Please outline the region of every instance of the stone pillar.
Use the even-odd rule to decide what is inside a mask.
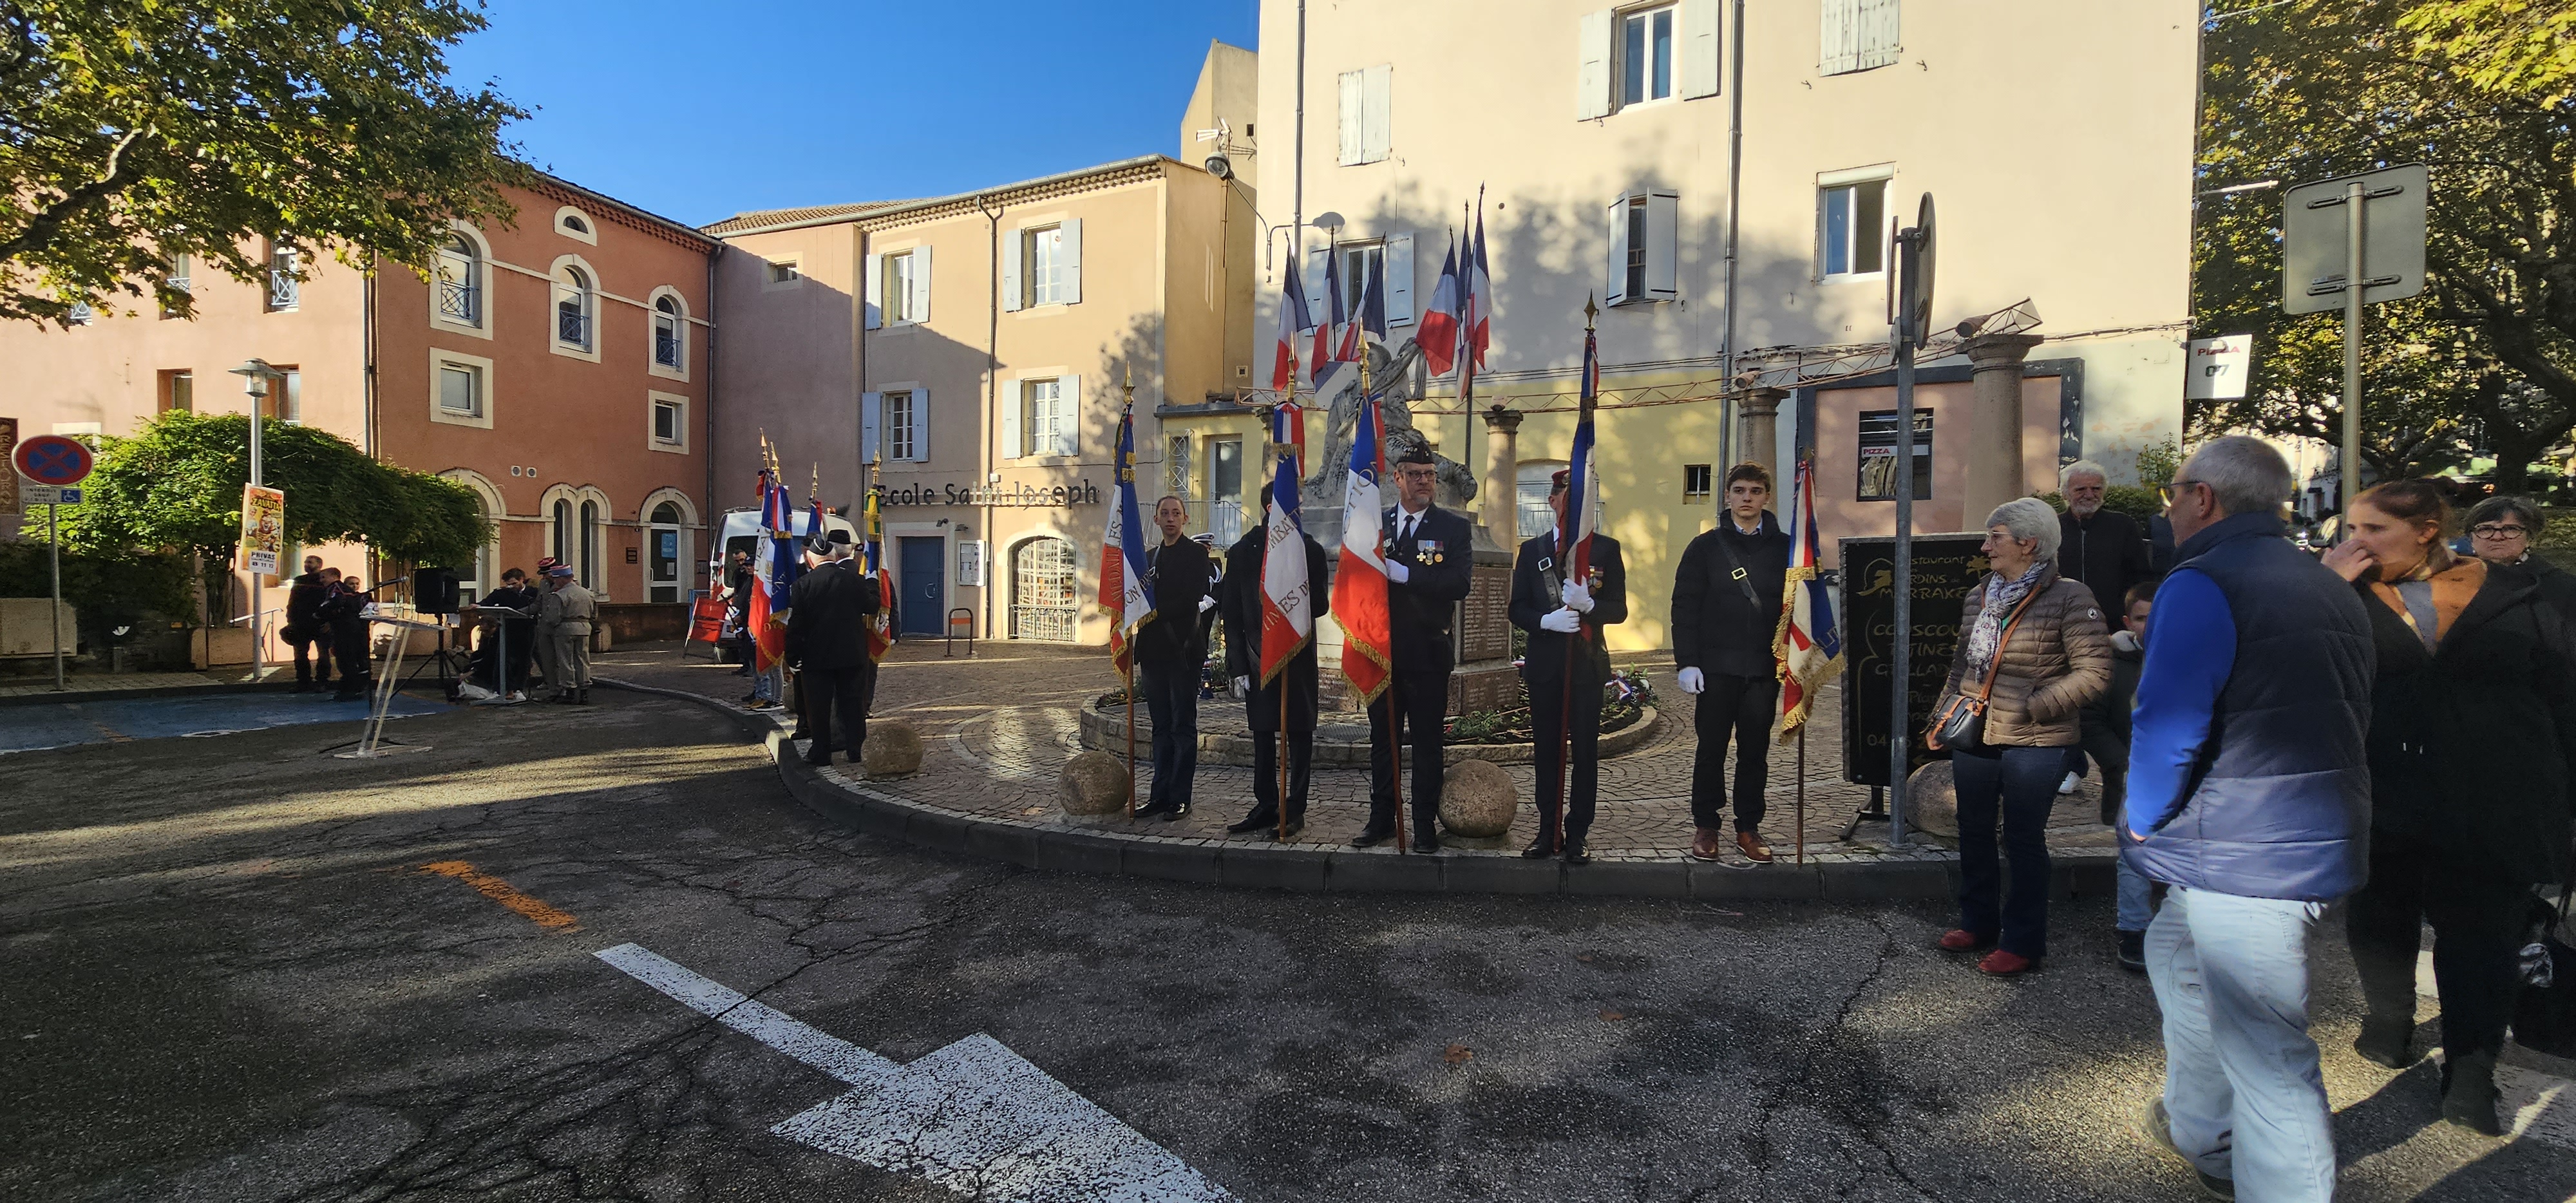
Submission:
[[[1789,395],[1788,390],[1766,386],[1749,389],[1737,402],[1739,460],[1760,463],[1778,478],[1777,449],[1777,417],[1780,405]],[[1716,471],[1721,480],[1734,465],[1719,465]]]
[[[2044,341],[2041,336],[2020,334],[1983,335],[1967,341],[1962,348],[1971,360],[1974,380],[1961,525],[1966,529],[1982,530],[1985,517],[2002,503],[2030,494],[2024,468],[2022,387],[2023,365],[2031,349]]]
[[[1482,413],[1487,427],[1486,448],[1487,456],[1478,514],[1488,538],[1497,546],[1507,550],[1517,546],[1517,430],[1525,416],[1497,402]]]

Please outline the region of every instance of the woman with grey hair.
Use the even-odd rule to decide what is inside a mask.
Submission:
[[[1998,977],[2029,971],[2044,955],[2050,866],[2043,835],[2069,749],[2079,742],[2081,708],[2108,688],[2113,658],[2102,611],[2087,585],[2060,577],[2054,563],[2060,542],[2059,516],[2043,501],[2024,497],[1999,506],[1989,515],[1983,550],[1992,572],[1964,601],[1960,643],[1927,737],[1952,757],[1960,844],[1960,925],[1939,939],[1940,948],[1960,953],[1992,948],[1977,967]],[[1955,706],[1983,711],[1972,733],[1944,721]],[[1999,816],[2011,880],[2007,891],[1995,833]]]

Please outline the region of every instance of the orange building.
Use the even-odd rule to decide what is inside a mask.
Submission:
[[[0,344],[22,384],[0,407],[25,433],[126,434],[164,409],[246,413],[249,399],[232,369],[255,357],[286,373],[266,402],[269,415],[337,432],[379,460],[460,480],[475,490],[498,535],[471,563],[455,566],[471,587],[490,587],[502,570],[553,555],[574,566],[583,583],[610,603],[678,603],[706,584],[699,550],[707,504],[714,390],[711,262],[718,243],[688,227],[547,175],[508,193],[519,213],[511,226],[458,225],[427,279],[391,263],[370,274],[333,261],[300,265],[281,252],[264,287],[171,265],[196,296],[196,319],[182,322],[149,311],[97,315],[75,329],[0,328]],[[330,551],[325,558],[360,572],[354,552]],[[270,591],[263,604],[274,612],[284,594]]]

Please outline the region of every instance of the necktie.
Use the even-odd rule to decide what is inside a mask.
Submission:
[[[1416,516],[1408,513],[1405,517],[1399,540],[1399,548],[1409,557],[1414,551]]]

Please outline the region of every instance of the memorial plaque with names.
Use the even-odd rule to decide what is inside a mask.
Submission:
[[[1892,536],[1840,539],[1847,669],[1843,700],[1845,780],[1880,787],[1888,784],[1888,740],[1895,631]],[[1958,645],[1965,595],[1981,584],[1989,570],[1981,533],[1916,535],[1913,541],[1909,703],[1910,767],[1939,756],[1923,746],[1922,735],[1947,677]]]
[[[1464,665],[1486,660],[1505,659],[1510,656],[1511,632],[1508,615],[1512,573],[1510,563],[1487,564],[1481,555],[1472,572],[1470,593],[1461,603],[1455,630],[1457,663]]]

